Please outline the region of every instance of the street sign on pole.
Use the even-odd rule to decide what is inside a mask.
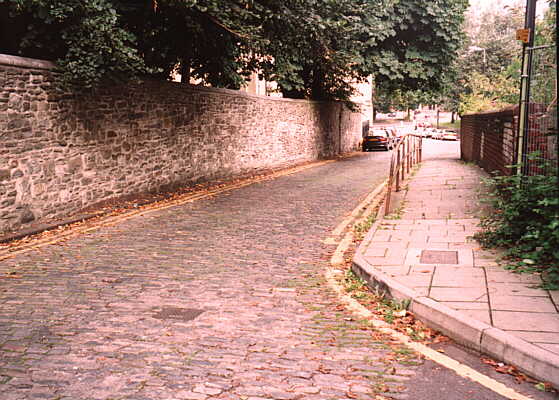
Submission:
[[[530,41],[530,36],[531,30],[529,29],[518,29],[516,32],[516,39],[523,42],[523,43],[528,44]]]

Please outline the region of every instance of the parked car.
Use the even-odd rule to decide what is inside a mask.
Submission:
[[[438,129],[432,129],[431,132],[431,137],[434,139],[441,139],[444,132]]]
[[[416,129],[415,134],[416,134],[423,137],[423,138],[427,138],[431,136],[431,132],[427,129],[425,128],[421,128],[417,130]]]
[[[363,142],[362,146],[364,151],[369,151],[374,149],[378,149],[391,150],[395,145],[395,138],[392,133],[385,129],[373,129],[368,135],[363,138]]]
[[[445,131],[442,135],[441,139],[444,140],[457,140],[458,138],[458,136],[456,132],[450,131]]]

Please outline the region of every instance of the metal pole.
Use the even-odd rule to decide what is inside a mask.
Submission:
[[[517,174],[521,175],[527,173],[527,167],[528,134],[529,128],[528,124],[530,91],[530,82],[532,58],[532,53],[531,48],[534,42],[535,17],[536,11],[536,4],[537,0],[527,0],[525,22],[525,28],[530,30],[528,43],[523,43],[523,54],[520,97],[520,102],[517,151],[517,163],[522,163],[521,168],[517,168]]]
[[[409,141],[408,139],[408,145],[406,149],[406,169],[406,173],[409,174],[410,170],[410,165],[411,161],[410,157],[411,153],[411,136]]]
[[[395,191],[398,192],[399,192],[400,188],[400,172],[399,168],[401,167],[400,164],[400,159],[401,149],[403,146],[403,142],[401,147],[400,145],[398,148],[397,157],[396,168],[396,187]]]
[[[406,155],[406,151],[408,140],[406,139],[402,147],[401,164],[401,181],[403,182],[405,178],[405,171]]]
[[[391,158],[389,177],[387,187],[384,216],[388,215],[390,211],[391,200],[391,196],[394,177],[395,159],[394,153]],[[399,148],[398,144],[397,147]]]

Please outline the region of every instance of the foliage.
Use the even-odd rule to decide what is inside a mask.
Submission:
[[[554,102],[556,107],[557,97],[557,53],[556,30],[556,5],[554,0],[549,2],[549,6],[542,20],[537,23],[534,45],[541,48],[534,51],[532,60],[533,62],[531,70],[532,74],[531,78],[530,101],[536,103],[549,105]]]
[[[257,52],[270,57],[262,57],[258,66],[266,79],[276,81],[286,97],[322,99],[348,99],[353,91],[351,82],[363,80],[366,76],[366,72],[358,68],[363,64],[362,48],[364,39],[374,43],[387,34],[380,29],[388,23],[381,21],[380,15],[390,0],[289,0],[281,2],[267,1],[266,12],[261,14],[264,39]]]
[[[523,27],[524,23],[523,16],[524,11],[521,0],[517,0],[513,5],[504,7],[497,3],[489,10],[479,13],[475,10],[470,10],[466,17],[465,30],[467,36],[452,67],[456,74],[447,81],[447,88],[443,102],[450,111],[457,111],[462,114],[499,109],[518,102],[518,96],[521,62],[521,45],[515,38],[516,29]]]
[[[439,124],[440,128],[445,129],[451,129],[456,131],[460,131],[461,121],[459,120],[454,121],[456,122],[440,122]]]
[[[64,81],[92,88],[105,79],[118,80],[149,74],[166,80],[177,68],[186,83],[192,78],[216,87],[240,88],[249,72],[257,71],[269,80],[275,80],[286,97],[348,100],[354,90],[352,84],[374,74],[378,81],[390,82],[392,87],[416,88],[439,85],[442,72],[456,52],[460,38],[460,27],[467,0],[439,0],[426,3],[419,0],[287,0],[280,2],[271,0],[147,0],[142,2],[126,0],[0,0],[0,12],[10,10],[11,19],[0,17],[20,39],[15,45],[11,39],[0,38],[0,51],[6,49],[28,56],[56,60],[64,72]]]
[[[375,81],[388,89],[434,91],[442,88],[442,79],[455,56],[463,39],[462,26],[468,2],[464,0],[443,0],[426,2],[418,0],[396,1],[392,15],[392,33],[378,45],[368,46],[366,50],[367,64],[375,77]]]
[[[376,92],[374,98],[375,107],[382,112],[392,109],[407,110],[421,104],[441,104],[440,98],[451,98],[451,96],[445,96],[455,75],[451,67],[464,38],[462,28],[467,1],[441,1],[433,2],[411,1],[401,1],[396,4],[393,28],[395,33],[382,42],[380,46],[367,48],[368,59],[376,84]]]
[[[518,102],[522,51],[520,42],[515,40],[515,30],[524,26],[524,2],[519,0],[511,6],[495,8],[479,15],[468,14],[466,29],[468,38],[456,61],[456,70],[460,73],[455,86],[453,97],[460,99],[459,112],[463,114],[498,109]],[[554,45],[550,49],[535,51],[534,56],[534,86],[532,101],[547,103],[553,98],[554,89],[552,84],[556,71]],[[555,13],[555,0],[550,0],[548,9],[543,18],[536,21],[535,46],[556,44]],[[535,77],[539,72],[543,76]]]
[[[115,7],[107,0],[96,0],[82,1],[74,0],[58,1],[36,0],[0,0],[0,4],[7,2],[12,12],[25,15],[25,20],[28,24],[26,35],[22,39],[21,46],[30,49],[28,54],[48,57],[53,56],[58,58],[58,63],[63,72],[63,81],[70,83],[77,83],[85,87],[91,87],[97,84],[102,76],[117,80],[126,79],[132,74],[147,72],[140,55],[134,45],[134,36],[118,25],[118,17]]]
[[[461,94],[458,110],[460,114],[481,112],[491,110],[501,109],[513,103],[518,100],[517,84],[504,73],[497,74],[491,79],[486,75],[473,71],[465,86],[466,92]]]
[[[520,272],[527,271],[534,271],[541,272],[544,279],[546,288],[559,289],[559,188],[557,184],[557,167],[551,169],[551,173],[546,175],[524,176],[517,175],[509,176],[498,176],[488,179],[487,183],[491,189],[490,195],[487,200],[496,211],[482,221],[483,232],[477,235],[476,239],[486,246],[507,248],[506,255],[513,260],[510,267]]]
[[[395,110],[408,111],[407,119],[411,118],[410,110],[415,109],[421,104],[430,104],[432,99],[433,93],[429,91],[396,89],[389,86],[385,87],[382,83],[377,85],[375,95],[375,101],[376,111],[386,113]]]

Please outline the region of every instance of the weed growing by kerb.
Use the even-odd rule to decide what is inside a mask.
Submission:
[[[523,176],[518,175],[508,176],[497,176],[487,179],[485,183],[489,186],[490,191],[488,197],[484,200],[492,206],[494,212],[483,219],[481,225],[484,231],[474,237],[485,247],[500,247],[505,249],[505,257],[509,262],[506,268],[521,272],[540,272],[544,282],[543,288],[552,290],[559,289],[559,191],[557,166],[543,169],[551,172],[545,175]]]

